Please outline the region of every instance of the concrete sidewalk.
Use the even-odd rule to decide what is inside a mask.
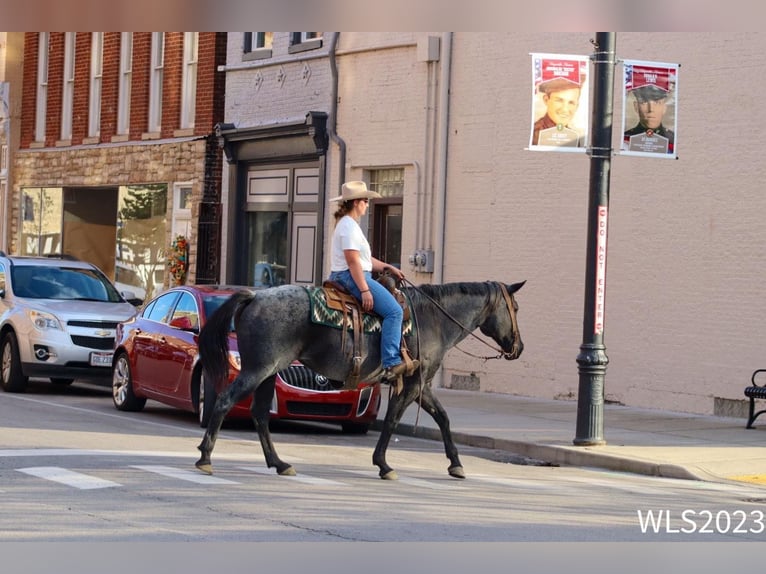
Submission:
[[[590,447],[574,446],[573,441],[576,433],[577,401],[543,400],[502,394],[437,388],[434,392],[447,411],[455,443],[507,451],[553,464],[601,468],[656,476],[721,482],[742,481],[766,485],[766,419],[757,421],[763,428],[745,429],[745,419],[668,412],[612,405],[604,405],[604,437],[607,445]],[[412,404],[405,413],[395,433],[442,441],[436,424],[428,413]],[[384,387],[379,419],[373,428],[379,429],[387,407],[387,387]]]

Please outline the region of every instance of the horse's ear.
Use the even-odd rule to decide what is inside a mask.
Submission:
[[[507,287],[509,293],[514,293],[523,287],[526,282],[526,280],[523,281],[518,283],[515,283]]]

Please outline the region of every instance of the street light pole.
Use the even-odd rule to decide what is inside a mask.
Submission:
[[[603,433],[604,380],[608,361],[603,341],[604,335],[604,298],[605,292],[607,224],[612,143],[615,56],[616,33],[596,33],[594,44],[594,93],[591,117],[591,134],[588,227],[582,344],[577,358],[579,377],[579,384],[576,435],[573,443],[578,446],[602,445],[606,443]]]

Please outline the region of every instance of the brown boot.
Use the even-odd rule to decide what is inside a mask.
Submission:
[[[382,377],[382,381],[387,382],[394,380],[406,373],[406,374],[410,375],[419,367],[420,361],[417,359],[412,360],[409,372],[408,371],[407,365],[404,361],[391,367],[385,368]]]

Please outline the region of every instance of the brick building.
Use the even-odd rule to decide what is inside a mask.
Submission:
[[[15,157],[9,236],[11,252],[22,254],[66,253],[96,263],[122,287],[148,297],[169,282],[164,261],[175,236],[184,235],[190,242],[189,281],[213,282],[218,274],[221,156],[213,130],[223,115],[224,76],[217,70],[225,58],[226,34],[199,32],[129,32],[25,33],[19,147]]]

